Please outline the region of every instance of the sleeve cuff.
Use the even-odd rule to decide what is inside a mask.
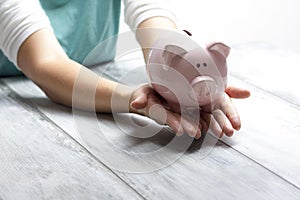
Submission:
[[[176,23],[177,21],[175,14],[167,7],[171,7],[163,3],[160,1],[150,0],[136,1],[124,0],[125,8],[124,15],[125,13],[125,21],[133,31],[136,30],[141,22],[152,17],[156,17],[160,16],[161,17],[165,17],[170,19]]]

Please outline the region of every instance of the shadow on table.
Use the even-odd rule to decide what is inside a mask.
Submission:
[[[128,150],[132,150],[138,152],[142,151],[147,152],[154,151],[166,146],[176,137],[177,137],[178,141],[173,145],[168,146],[169,150],[176,152],[185,151],[185,153],[192,153],[199,152],[203,148],[208,148],[212,149],[214,146],[218,146],[227,147],[226,145],[220,142],[215,138],[208,133],[203,132],[202,137],[198,140],[193,140],[186,134],[178,138],[174,133],[170,128],[166,126],[162,126],[158,125],[150,119],[133,114],[122,114],[124,118],[128,118],[129,115],[134,117],[135,121],[140,127],[145,126],[149,123],[154,123],[156,127],[161,126],[160,131],[147,137],[144,133],[143,129],[139,129],[132,128],[130,134],[124,133],[114,122],[115,120],[113,114],[109,114],[97,113],[98,123],[105,125],[111,130],[111,134],[114,139],[114,144],[120,147]],[[29,98],[24,100],[29,103],[29,105],[36,108],[41,112],[45,112],[53,114],[62,115],[65,117],[73,118],[73,113],[71,108],[61,105],[55,103],[47,98]],[[88,120],[91,118],[91,113],[83,111],[80,111],[80,116]],[[180,141],[187,141],[187,139],[191,141],[188,148],[184,147],[180,144]],[[118,120],[119,126],[129,127],[130,125],[124,123],[126,122]],[[213,142],[205,142],[208,137]],[[56,122],[53,123],[57,124]]]

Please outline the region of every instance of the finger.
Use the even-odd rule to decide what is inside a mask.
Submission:
[[[236,87],[232,86],[228,86],[225,90],[225,91],[228,95],[229,97],[234,98],[248,98],[250,95],[250,91]]]
[[[221,128],[217,122],[212,114],[208,113],[203,113],[202,116],[203,120],[208,124],[209,130],[211,130],[213,134],[217,137],[221,138],[223,136],[223,132]]]
[[[232,126],[235,130],[239,130],[241,127],[241,121],[238,113],[237,110],[233,104],[229,97],[228,97],[226,98],[225,98],[223,102],[224,102],[221,106],[221,108],[220,108],[225,114]]]
[[[202,117],[202,113],[204,113],[200,111],[200,109],[196,111],[197,112],[195,115],[195,113],[191,116],[189,115],[187,116],[192,117],[193,121],[196,123],[198,120],[198,129],[199,127],[200,131],[207,132],[209,128],[207,123],[206,122]]]
[[[147,105],[147,95],[145,94],[141,94],[141,95],[137,97],[137,98],[132,101],[130,105],[131,107],[132,108],[137,110],[145,108]]]
[[[225,135],[229,136],[229,137],[233,135],[234,131],[234,130],[230,122],[224,113],[220,110],[215,110],[213,113],[214,119],[215,119]]]
[[[149,108],[147,112],[148,117],[149,117],[154,120],[159,124],[163,125],[167,125],[179,136],[183,134],[184,132],[182,125],[181,127],[180,117],[179,115],[168,110],[164,108],[161,104],[157,103],[152,99],[151,100],[150,98],[149,103],[152,104]]]
[[[212,118],[211,113],[203,112],[201,114],[201,119],[207,124],[208,130],[211,122],[211,116]]]
[[[197,139],[199,139],[201,136],[201,130],[200,132],[199,125],[201,124],[197,124],[193,122],[190,120],[188,120],[182,117],[181,120],[181,124],[184,130],[188,135]]]
[[[197,139],[199,139],[201,136],[202,125],[200,119],[201,119],[200,112],[200,107],[199,109],[195,109],[189,110],[189,109],[182,111],[184,112],[180,115],[183,117],[182,123],[185,125],[183,127],[187,129],[187,133],[192,137],[194,137]]]
[[[167,114],[167,112],[162,105],[158,104],[155,104],[151,106],[148,111],[148,116],[152,119],[156,121],[157,123],[162,125],[166,124]]]
[[[136,91],[137,97],[134,98],[136,99],[133,99],[130,105],[130,107],[137,110],[142,109],[143,109],[147,106],[148,102],[148,96],[154,93],[153,89],[146,84],[144,85],[143,85]]]
[[[218,105],[218,103],[213,102],[215,103],[211,104],[205,105],[201,107],[201,110],[207,113],[211,113],[215,108],[216,110],[216,105]]]
[[[175,130],[176,135],[179,136],[180,136],[184,134],[184,130],[181,124],[181,120],[179,115],[168,110],[166,110],[167,115],[166,124],[167,125],[172,129],[173,129],[174,132]]]
[[[200,127],[198,128],[204,132],[207,132],[209,130],[209,126],[203,118],[201,116],[200,121],[201,129]]]

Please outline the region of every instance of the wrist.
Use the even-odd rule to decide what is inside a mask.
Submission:
[[[156,17],[152,17],[143,21],[144,22],[140,23],[136,31],[136,38],[139,43],[143,49],[144,60],[147,61],[148,55],[150,48],[155,40],[159,37],[159,34],[157,34],[157,30],[161,29],[162,30],[166,29],[171,30],[176,30],[177,28],[175,22],[174,22],[170,19],[166,17],[162,17],[158,16]]]
[[[113,113],[124,113],[133,112],[133,111],[130,107],[130,102],[131,104],[133,94],[135,90],[134,88],[121,84],[117,84],[112,95],[111,100],[111,109]]]

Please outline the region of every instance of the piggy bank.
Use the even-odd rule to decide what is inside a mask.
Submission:
[[[209,44],[204,48],[198,46],[194,46],[190,49],[185,49],[184,47],[166,42],[160,42],[165,39],[164,38],[155,42],[149,54],[147,65],[147,71],[153,88],[165,99],[172,110],[179,113],[188,110],[197,108],[198,109],[203,106],[211,104],[217,101],[224,92],[227,82],[227,68],[226,59],[230,51],[230,48],[221,42],[216,42]]]

